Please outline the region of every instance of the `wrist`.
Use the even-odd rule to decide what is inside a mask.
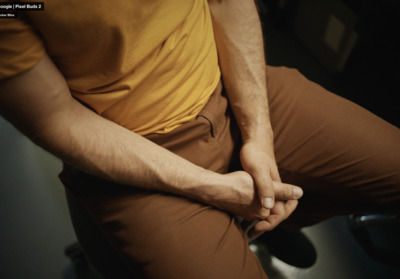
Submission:
[[[264,114],[260,112],[256,117],[249,118],[245,120],[243,116],[238,122],[238,126],[239,125],[242,137],[243,143],[250,142],[258,142],[268,140],[273,140],[273,133],[271,123],[268,114],[267,116],[264,110]]]
[[[254,127],[254,129],[247,128],[243,133],[241,130],[242,134],[242,138],[243,144],[248,143],[264,143],[262,144],[268,143],[273,141],[273,133],[271,125],[268,123],[263,123],[265,124],[260,124],[259,127]]]
[[[242,140],[243,144],[242,147],[246,145],[251,146],[253,147],[261,152],[262,151],[266,152],[271,156],[273,156],[274,152],[274,135],[271,127],[267,128],[263,127],[257,130],[253,130],[251,133],[243,134],[242,135]]]
[[[223,210],[227,211],[232,212],[231,208],[235,200],[237,203],[241,198],[240,187],[235,187],[235,185],[242,184],[240,181],[242,178],[238,176],[234,173],[222,174],[212,172],[203,179],[203,184],[194,191],[196,194],[196,199],[202,202],[216,207]]]
[[[206,203],[214,206],[220,209],[236,214],[239,212],[235,212],[238,206],[245,204],[249,205],[250,201],[254,194],[254,190],[252,177],[247,173],[243,171],[239,171],[237,172],[229,173],[221,175],[222,174],[217,174],[216,180],[208,186],[207,194],[205,195],[206,199]]]
[[[221,199],[224,192],[223,189],[225,189],[229,182],[227,180],[224,175],[215,172],[200,168],[198,173],[193,173],[192,179],[189,179],[190,183],[186,185],[181,194],[189,198],[199,201],[203,203],[212,205],[216,206],[215,202],[220,199]]]

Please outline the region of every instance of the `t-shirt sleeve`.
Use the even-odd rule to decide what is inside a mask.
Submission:
[[[33,28],[33,27],[22,20],[13,18],[15,19],[0,19],[0,80],[14,76],[24,72],[35,66],[45,54],[45,48],[43,42]]]

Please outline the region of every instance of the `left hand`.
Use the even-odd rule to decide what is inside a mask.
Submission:
[[[281,201],[277,200],[273,208],[270,212],[270,216],[263,220],[258,221],[249,231],[247,234],[249,238],[253,238],[260,235],[265,232],[273,230],[276,227],[283,221],[287,219],[295,210],[298,204],[298,200]],[[244,222],[241,227],[245,227],[248,223]]]
[[[279,174],[278,169],[273,152],[273,146],[266,143],[247,142],[243,144],[240,155],[242,165],[243,169],[253,177],[258,191],[258,195],[264,207],[270,209],[270,216],[269,216],[263,220],[258,221],[248,234],[249,237],[254,237],[266,231],[272,230],[284,220],[290,216],[296,208],[298,203],[297,199],[301,197],[303,193],[300,187],[293,186],[292,193],[286,193],[285,197],[292,197],[292,199],[282,200],[275,200],[276,195],[275,191],[283,188],[273,186],[277,184],[282,183]]]
[[[252,176],[256,185],[261,204],[268,209],[272,209],[274,205],[275,193],[273,185],[273,181],[277,182],[281,182],[273,151],[273,147],[268,146],[267,143],[245,142],[241,149],[240,158],[243,169]]]

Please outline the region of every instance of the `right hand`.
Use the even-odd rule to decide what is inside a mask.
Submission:
[[[246,220],[250,221],[255,220],[266,220],[271,214],[271,210],[267,209],[263,207],[258,196],[255,183],[251,175],[244,171],[238,171],[223,175],[228,179],[229,187],[223,190],[225,191],[218,200],[214,201],[214,205],[221,209],[242,217]],[[303,193],[300,187],[289,184],[277,182],[273,182],[275,196],[275,200],[280,201],[297,200],[302,196],[295,193],[294,189],[297,189],[301,194]]]

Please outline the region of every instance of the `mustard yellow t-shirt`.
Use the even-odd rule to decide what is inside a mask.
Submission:
[[[53,0],[44,2],[44,11],[30,11],[18,12],[19,19],[0,19],[0,79],[16,75],[34,66],[47,51],[64,76],[73,96],[102,116],[142,135],[153,133],[167,133],[182,124],[195,118],[206,103],[219,81],[220,73],[210,14],[206,0],[153,0],[149,1],[133,0],[85,0]]]

